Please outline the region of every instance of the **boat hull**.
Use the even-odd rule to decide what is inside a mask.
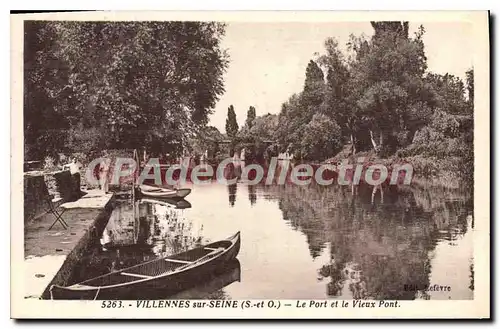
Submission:
[[[51,299],[74,300],[127,300],[150,299],[162,299],[179,292],[208,281],[215,274],[224,272],[227,268],[228,264],[235,259],[239,252],[240,246],[239,232],[233,245],[222,254],[213,260],[195,266],[186,270],[149,280],[121,286],[99,287],[89,287],[89,289],[75,289],[74,286],[66,287],[61,287],[55,285],[51,287]]]
[[[157,204],[165,206],[174,207],[177,209],[184,209],[191,208],[192,206],[189,202],[183,199],[167,198],[141,198],[140,201],[142,203],[148,203]]]
[[[237,257],[224,266],[224,270],[217,271],[212,275],[208,281],[202,283],[176,293],[166,298],[167,299],[210,299],[211,294],[237,281],[241,282],[241,267]]]
[[[180,198],[184,198],[191,193],[191,189],[185,188],[173,190],[167,189],[151,190],[147,190],[139,188],[140,193],[145,196],[156,198],[173,198],[171,199]]]
[[[176,190],[177,194],[176,197],[180,198],[184,198],[185,197],[191,193],[191,189],[187,188],[180,188],[182,189],[178,189]]]

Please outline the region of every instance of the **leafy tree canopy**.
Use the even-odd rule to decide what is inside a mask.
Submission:
[[[69,139],[68,131],[81,130],[92,128],[100,131],[91,142],[93,148],[107,146],[136,147],[146,145],[161,151],[168,149],[179,151],[188,138],[208,122],[208,117],[224,89],[222,76],[228,64],[227,54],[220,48],[220,41],[224,33],[224,24],[208,22],[105,22],[27,21],[25,28],[26,41],[25,62],[25,116],[26,144],[33,156],[40,156],[44,153],[78,147],[78,141]]]

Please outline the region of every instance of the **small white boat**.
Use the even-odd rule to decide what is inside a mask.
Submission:
[[[144,184],[139,186],[140,193],[146,196],[157,198],[183,198],[191,193],[191,189],[186,188],[176,189],[172,189],[155,186],[145,185]]]
[[[151,198],[144,198],[139,199],[140,204],[141,203],[145,203],[156,204],[174,208],[177,209],[181,209],[192,208],[191,204],[187,201],[183,199],[179,200],[167,198],[161,198],[157,199]]]

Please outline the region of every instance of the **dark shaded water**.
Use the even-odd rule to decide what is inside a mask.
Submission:
[[[206,185],[189,186],[194,190],[186,199],[190,203],[178,209],[174,206],[166,206],[143,201],[124,201],[118,204],[109,221],[101,241],[85,259],[86,264],[74,279],[78,281],[165,255],[176,253],[200,244],[228,237],[237,231],[241,231],[241,249],[238,256],[239,266],[215,280],[210,278],[205,284],[173,298],[291,299],[354,298],[383,299],[473,299],[473,228],[471,196],[463,192],[438,189],[424,189],[411,186],[394,187],[374,190],[372,186],[269,186],[250,186],[244,183],[229,186],[211,183]],[[425,288],[434,285],[449,286],[449,291],[430,291]]]

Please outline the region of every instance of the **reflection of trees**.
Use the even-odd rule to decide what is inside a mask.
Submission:
[[[237,184],[229,184],[227,185],[229,198],[229,203],[232,207],[235,205],[237,189]]]
[[[295,196],[289,193],[285,192],[279,202],[279,207],[283,214],[284,219],[289,221],[292,227],[300,230],[305,233],[312,258],[316,258],[321,252],[325,245],[325,233],[326,231],[325,222],[321,220],[321,215],[317,214],[325,209],[321,207],[315,207],[309,203],[296,202],[299,201],[292,198],[296,197],[301,198],[302,194]],[[288,191],[289,186],[287,186],[283,191]],[[303,192],[306,190],[301,190],[299,192]]]
[[[178,253],[193,247],[200,238],[193,234],[192,227],[192,222],[183,215],[183,210],[177,209],[175,207],[156,204],[152,206],[152,213],[156,218],[153,230],[154,234],[152,238],[153,249],[158,256]]]
[[[256,189],[255,185],[247,185],[248,189],[248,197],[250,202],[252,206],[255,204],[257,200]]]
[[[135,245],[150,245],[152,242],[151,235],[151,228],[159,219],[154,215],[153,210],[153,204],[142,204],[137,201],[135,206],[138,211],[138,216],[135,217],[135,228],[136,232],[135,237]]]
[[[345,295],[347,291],[354,298],[399,299],[415,299],[415,291],[405,289],[405,285],[412,285],[422,289],[429,284],[430,263],[429,252],[434,249],[439,239],[451,240],[458,234],[463,234],[467,228],[466,217],[466,204],[463,198],[447,193],[434,193],[428,190],[422,191],[407,187],[400,188],[394,186],[375,189],[371,186],[330,186],[326,187],[310,185],[305,187],[289,185],[285,187],[265,187],[273,194],[277,195],[284,219],[288,221],[293,228],[298,229],[306,235],[312,257],[318,257],[325,245],[330,244],[331,255],[330,261],[318,270],[322,277],[331,279],[326,288],[329,296]]]
[[[137,200],[133,206],[127,203],[119,204],[110,218],[105,231],[110,236],[104,250],[97,244],[81,261],[73,279],[75,283],[113,271],[132,266],[166,255],[175,254],[195,247],[202,239],[193,233],[192,222],[183,216],[183,210],[177,209],[173,206],[144,202]]]

